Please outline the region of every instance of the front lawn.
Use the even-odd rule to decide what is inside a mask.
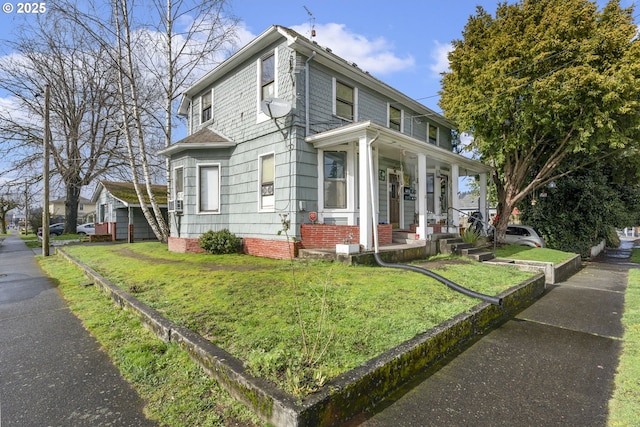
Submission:
[[[64,249],[176,323],[186,326],[245,362],[254,375],[269,378],[291,394],[303,395],[316,389],[330,379],[476,305],[479,301],[454,292],[438,282],[423,275],[408,271],[313,261],[283,261],[240,255],[204,255],[171,253],[158,242],[101,246],[72,246]],[[457,257],[439,258],[432,265],[436,272],[477,292],[495,295],[530,278],[533,274],[479,263]]]
[[[536,248],[518,245],[504,245],[496,248],[496,257],[528,261],[553,262],[551,263],[558,264],[567,261],[577,254],[546,248]]]

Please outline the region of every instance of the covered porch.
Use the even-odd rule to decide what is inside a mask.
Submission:
[[[434,233],[459,233],[460,221],[458,192],[459,188],[458,179],[464,176],[480,176],[480,212],[487,212],[487,181],[490,171],[489,167],[429,142],[423,141],[368,121],[351,124],[305,138],[318,150],[318,200],[318,223],[347,226],[357,226],[357,234],[351,239],[365,251],[375,250],[373,226],[388,225],[392,231],[405,231],[413,234],[416,241],[432,241]],[[303,235],[301,245],[305,246]]]

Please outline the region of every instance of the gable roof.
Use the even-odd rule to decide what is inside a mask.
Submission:
[[[116,182],[106,181],[100,181],[95,190],[92,199],[92,203],[96,202],[101,191],[103,189],[120,201],[126,206],[131,207],[141,206],[140,205],[133,183]],[[151,185],[152,192],[156,198],[156,202],[162,207],[166,207],[167,203],[167,185]],[[145,202],[149,202],[149,198],[145,192]]]
[[[195,97],[220,78],[242,64],[252,56],[258,54],[272,44],[280,39],[286,39],[288,46],[296,51],[309,58],[314,54],[314,60],[335,71],[352,79],[359,84],[371,88],[395,101],[400,103],[427,117],[431,120],[446,127],[455,128],[455,125],[440,114],[411,98],[361,69],[354,63],[348,61],[331,52],[330,48],[321,46],[289,28],[277,25],[273,25],[257,37],[200,79],[190,87],[183,91],[178,113],[182,115],[187,115],[189,103]]]
[[[233,147],[237,145],[234,141],[213,131],[208,128],[204,128],[159,151],[159,154],[169,157],[173,154],[190,149],[199,149],[226,148]]]

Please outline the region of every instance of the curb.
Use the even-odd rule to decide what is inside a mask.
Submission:
[[[532,303],[545,292],[545,276],[540,274],[498,295],[504,301],[502,306],[480,303],[467,312],[460,314],[428,331],[329,381],[323,388],[301,400],[281,390],[269,381],[254,377],[245,370],[242,362],[197,334],[164,318],[158,311],[144,304],[100,275],[85,264],[58,248],[56,253],[83,270],[87,276],[120,307],[133,313],[163,341],[175,343],[188,353],[192,359],[229,391],[231,395],[251,408],[259,417],[275,426],[328,426],[343,422],[373,407],[421,372],[436,371],[447,359],[460,353],[487,331],[496,327]]]

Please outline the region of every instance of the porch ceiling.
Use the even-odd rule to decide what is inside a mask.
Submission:
[[[377,137],[373,145],[383,157],[397,160],[406,166],[411,167],[417,164],[418,154],[426,154],[428,167],[448,167],[453,164],[458,164],[460,176],[475,175],[479,173],[489,173],[491,168],[475,160],[468,158],[433,145],[371,122],[367,121],[351,124],[307,137],[306,141],[312,144],[316,149],[336,149],[343,145],[356,142],[365,137],[370,140]]]

